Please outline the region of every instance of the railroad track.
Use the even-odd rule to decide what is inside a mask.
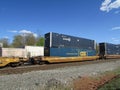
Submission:
[[[102,60],[88,61],[76,62],[62,63],[51,64],[37,65],[31,65],[25,66],[13,67],[15,68],[9,67],[1,68],[0,71],[0,75],[4,75],[15,74],[20,74],[33,71],[43,70],[47,70],[59,68],[68,67],[73,66],[77,66],[91,64],[102,63],[109,62],[113,62],[119,60],[120,60],[120,59],[110,59],[108,60],[107,58],[106,60]]]

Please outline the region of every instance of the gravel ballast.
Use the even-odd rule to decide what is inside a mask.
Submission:
[[[63,88],[70,87],[72,81],[78,78],[85,76],[91,76],[96,75],[102,73],[106,71],[111,71],[120,67],[120,61],[118,60],[119,61],[108,62],[96,64],[83,65],[79,66],[72,66],[61,68],[50,70],[44,70],[28,72],[29,73],[18,74],[4,75],[0,76],[0,90],[62,90]]]

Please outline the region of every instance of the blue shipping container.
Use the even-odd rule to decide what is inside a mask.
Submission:
[[[100,43],[99,45],[100,51],[100,55],[120,55],[120,45],[113,44],[109,43]]]
[[[45,34],[45,47],[50,48],[79,48],[84,49],[82,48],[87,49],[92,49],[90,50],[95,49],[96,45],[94,40],[84,38],[72,36],[63,34],[55,33],[52,32]]]
[[[82,56],[96,56],[96,50],[89,50],[85,49],[73,48],[48,48],[46,49],[45,50],[45,55],[48,56],[56,56],[65,57],[69,57]]]

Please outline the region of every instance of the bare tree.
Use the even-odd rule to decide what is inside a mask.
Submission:
[[[35,45],[36,43],[36,39],[34,35],[32,34],[28,34],[24,37],[25,39],[25,44],[28,45]]]
[[[18,35],[14,36],[14,38],[12,44],[13,47],[23,47],[24,46],[23,41],[23,37],[21,35]]]
[[[7,38],[2,38],[1,40],[0,38],[0,43],[4,44],[3,45],[3,47],[9,47],[9,39]]]
[[[26,45],[35,45],[36,44],[36,40],[35,36],[31,33],[24,33],[26,34],[22,34],[14,36],[13,43],[12,42],[13,47],[24,47]]]

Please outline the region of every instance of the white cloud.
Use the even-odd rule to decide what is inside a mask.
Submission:
[[[8,36],[4,36],[4,38],[8,39],[9,37]]]
[[[112,30],[120,30],[120,27],[113,27]]]
[[[101,11],[108,11],[108,6],[111,2],[111,0],[105,0],[102,4],[100,8]]]
[[[19,33],[24,34],[33,34],[36,38],[38,35],[37,34],[28,30],[20,30]]]
[[[115,11],[115,14],[119,14],[120,12],[120,11]]]
[[[33,33],[34,37],[38,37],[39,36],[35,33]]]
[[[103,11],[109,12],[110,10],[120,8],[120,0],[114,0],[112,3],[112,0],[105,0],[101,5],[100,10]]]
[[[31,34],[33,32],[26,30],[22,30],[18,32],[21,33],[25,33],[29,34],[30,33]]]
[[[112,38],[112,42],[115,43],[120,43],[120,38]]]

